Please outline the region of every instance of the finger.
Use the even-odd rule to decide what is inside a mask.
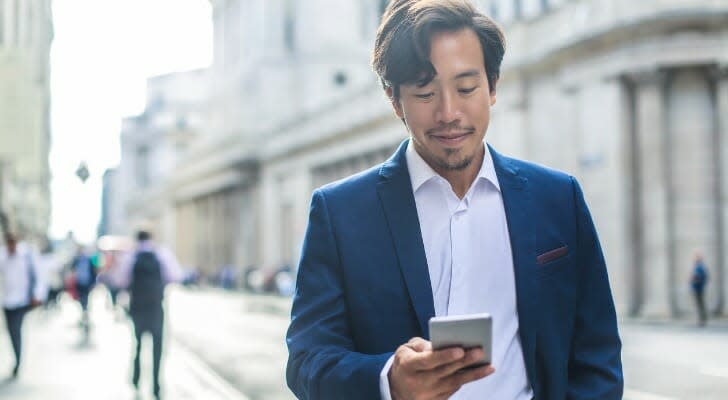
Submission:
[[[437,369],[437,368],[454,362],[465,357],[465,351],[461,348],[456,347],[435,351],[427,351],[419,353],[414,353],[409,360],[411,367],[418,371],[431,371]]]
[[[417,352],[423,352],[432,349],[431,342],[419,337],[413,337],[404,345],[410,348]]]
[[[464,370],[457,373],[453,375],[453,376],[457,383],[461,386],[467,383],[481,379],[486,377],[494,373],[495,369],[490,365],[486,365],[477,368]]]
[[[466,352],[465,356],[451,363],[440,366],[436,371],[437,376],[440,378],[446,377],[455,373],[461,369],[472,365],[481,362],[484,356],[484,352],[479,348],[474,348],[476,349],[471,349]]]
[[[441,393],[450,396],[460,389],[464,384],[484,378],[495,372],[495,369],[489,365],[483,366],[476,369],[464,370],[451,375],[441,380],[438,384],[438,388],[441,389]]]

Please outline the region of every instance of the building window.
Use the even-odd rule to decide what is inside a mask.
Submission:
[[[24,21],[24,45],[29,47],[33,45],[35,39],[34,36],[34,24],[37,22],[35,18],[34,12],[35,4],[26,2],[25,4]]]
[[[287,50],[291,52],[295,50],[295,13],[294,4],[293,0],[286,0],[284,4],[284,43]]]
[[[490,4],[489,9],[490,16],[493,20],[497,20],[499,19],[498,10],[498,5],[496,1],[492,1]]]
[[[523,11],[522,0],[513,0],[513,16],[515,20],[517,20],[521,19],[523,15]]]
[[[2,47],[4,42],[4,32],[6,24],[4,18],[5,12],[4,11],[5,6],[5,2],[4,0],[0,0],[0,47]]]
[[[19,35],[20,31],[19,27],[20,23],[20,11],[19,13],[20,3],[16,0],[10,0],[12,10],[11,17],[11,23],[13,43],[16,47],[20,45],[20,39]]]
[[[149,182],[149,150],[147,146],[141,146],[137,148],[135,160],[136,158],[136,163],[135,168],[137,184],[139,187],[144,188],[148,186]]]

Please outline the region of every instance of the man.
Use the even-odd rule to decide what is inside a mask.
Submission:
[[[398,117],[402,119],[410,136],[385,164],[314,191],[287,338],[289,353],[286,381],[300,399],[446,399],[621,399],[623,384],[616,317],[602,252],[579,185],[572,176],[506,157],[484,144],[504,49],[504,37],[498,26],[463,0],[394,0],[388,5],[377,33],[373,62]],[[431,316],[484,313],[493,315],[493,365],[460,371],[483,356],[482,350],[454,348],[434,352],[429,341],[428,321]]]
[[[22,337],[22,325],[26,313],[33,308],[41,304],[47,294],[43,275],[41,270],[38,256],[31,246],[23,242],[18,242],[17,238],[12,232],[4,235],[5,248],[0,248],[0,272],[3,276],[4,283],[2,293],[2,301],[6,324],[15,357],[15,364],[11,373],[11,378],[15,379],[18,375],[21,361]]]
[[[704,292],[708,277],[707,270],[704,264],[702,255],[698,252],[695,256],[694,266],[691,278],[691,286],[698,311],[698,326],[705,326],[707,322],[707,315],[704,298]]]
[[[151,234],[146,231],[139,231],[137,235],[137,248],[128,258],[119,265],[117,278],[119,287],[127,288],[129,292],[129,313],[133,323],[136,342],[133,370],[132,383],[138,391],[140,375],[140,356],[142,335],[146,332],[152,336],[153,356],[153,395],[159,400],[161,388],[159,376],[160,372],[162,349],[164,315],[163,310],[163,300],[164,288],[167,283],[181,281],[182,275],[179,265],[175,257],[169,250],[156,247],[151,241]]]

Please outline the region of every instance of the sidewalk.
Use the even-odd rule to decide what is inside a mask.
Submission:
[[[137,396],[130,383],[132,356],[132,337],[131,324],[125,319],[116,320],[106,306],[107,301],[103,289],[93,292],[91,319],[93,326],[89,343],[84,343],[78,325],[80,310],[76,303],[65,298],[59,310],[36,310],[28,315],[24,325],[23,360],[19,376],[14,382],[6,380],[12,366],[12,351],[3,321],[0,321],[0,398],[23,400],[70,399],[76,400],[93,399],[123,400],[128,399],[151,400],[151,340],[147,339],[143,345],[141,389]],[[246,400],[246,398],[209,368],[180,343],[172,339],[168,323],[165,327],[164,357],[162,367],[162,394],[164,399]]]
[[[728,317],[713,317],[708,319],[706,326],[700,327],[697,323],[696,318],[692,317],[671,318],[667,317],[639,317],[619,316],[618,321],[620,325],[637,326],[647,326],[669,328],[679,330],[693,330],[711,332],[717,332],[728,333]]]

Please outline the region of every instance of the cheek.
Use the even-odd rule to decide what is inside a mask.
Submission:
[[[432,115],[427,107],[404,107],[403,110],[404,116],[408,126],[409,126],[413,129],[422,128],[429,125],[431,120],[431,115]]]
[[[489,119],[490,111],[490,106],[489,102],[485,101],[479,101],[468,105],[468,114],[472,119],[470,120],[479,123],[487,123]]]

